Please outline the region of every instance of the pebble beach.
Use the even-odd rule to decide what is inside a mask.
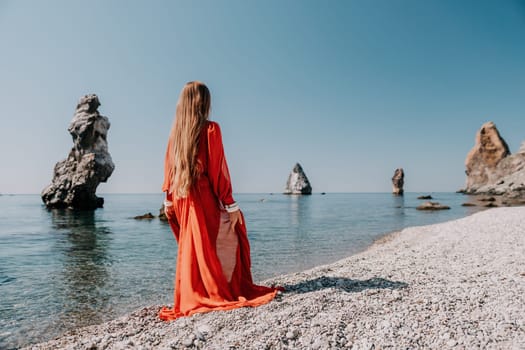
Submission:
[[[107,323],[74,330],[52,341],[29,346],[24,349],[299,349],[525,349],[525,206],[489,209],[461,219],[435,225],[414,227],[385,236],[365,251],[334,263],[298,273],[280,276],[260,283],[267,285],[280,285],[287,289],[272,302],[257,308],[246,308],[195,315],[167,323],[156,318],[161,305],[152,305]]]

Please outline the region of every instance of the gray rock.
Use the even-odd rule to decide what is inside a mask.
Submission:
[[[294,329],[289,331],[286,333],[286,338],[290,340],[292,340],[296,339],[299,335],[300,333],[298,329]]]
[[[422,204],[415,209],[420,210],[446,210],[451,208],[449,206],[441,205],[440,203],[436,202],[431,202],[429,201]]]
[[[133,218],[137,220],[152,219],[156,217],[152,214],[152,213],[148,212],[148,213],[142,215],[136,216]]]
[[[430,195],[421,195],[423,196],[418,196],[417,199],[424,200],[430,200],[434,198]]]
[[[288,178],[284,194],[303,194],[308,195],[312,193],[312,188],[310,183],[300,164],[297,162],[293,169]]]
[[[197,331],[205,335],[211,334],[212,332],[212,331],[209,325],[205,324],[202,324],[197,327]]]
[[[49,208],[95,209],[103,206],[104,199],[95,195],[96,189],[100,182],[106,182],[113,172],[114,166],[107,145],[107,134],[110,124],[108,118],[99,114],[98,109],[100,103],[95,93],[81,98],[77,106],[75,114],[68,129],[73,139],[73,146],[67,158],[55,165],[52,183],[42,190],[41,196],[44,203]]]
[[[398,195],[402,195],[404,191],[403,187],[404,185],[404,172],[403,168],[400,168],[396,169],[392,178],[393,190],[393,194]]]
[[[165,209],[164,202],[161,206],[161,208],[159,210],[159,216],[158,216],[160,220],[165,221],[167,221],[168,220],[166,215],[165,213]]]
[[[191,347],[193,344],[193,340],[189,338],[187,338],[183,340],[182,344],[186,347]]]

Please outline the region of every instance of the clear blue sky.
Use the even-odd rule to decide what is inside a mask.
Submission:
[[[485,121],[493,120],[514,153],[525,138],[525,2],[517,0],[495,1],[435,1],[431,0],[337,1],[46,1],[0,0],[0,193],[39,193],[51,180],[54,164],[66,157],[73,143],[67,129],[79,97],[88,93],[97,93],[101,101],[100,113],[109,117],[112,125],[108,135],[109,150],[117,167],[108,182],[99,186],[99,193],[160,193],[165,146],[180,89],[189,80],[202,80],[212,91],[212,118],[221,124],[235,192],[281,192],[295,162],[301,162],[316,192],[390,192],[392,175],[397,166],[406,169],[406,191],[454,191],[465,185],[464,158],[474,143],[475,133]]]

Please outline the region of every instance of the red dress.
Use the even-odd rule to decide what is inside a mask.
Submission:
[[[208,121],[201,132],[199,146],[198,161],[203,171],[186,198],[173,199],[169,191],[172,174],[172,144],[173,140],[169,139],[165,162],[165,176],[163,191],[167,193],[167,200],[174,202],[166,211],[170,225],[178,243],[178,251],[175,281],[174,304],[173,310],[165,307],[158,313],[162,320],[171,320],[196,313],[218,310],[227,310],[240,307],[262,305],[272,300],[279,289],[256,285],[252,282],[250,250],[245,223],[237,224],[233,233],[229,228],[229,217],[223,206],[234,203],[230,178],[224,153],[220,128],[217,123]]]

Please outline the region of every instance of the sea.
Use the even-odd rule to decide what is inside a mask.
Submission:
[[[146,306],[172,304],[177,245],[168,224],[156,218],[149,220],[137,220],[132,217],[150,212],[157,216],[163,200],[163,194],[106,194],[104,208],[93,211],[49,210],[43,204],[39,195],[0,195],[0,349],[10,349],[52,339],[74,328],[105,322]],[[308,196],[291,196],[279,194],[238,194],[234,196],[244,212],[251,249],[253,279],[259,282],[277,275],[301,271],[318,265],[330,263],[362,251],[383,235],[411,226],[434,224],[467,216],[481,208],[460,206],[469,199],[464,195],[455,193],[407,193],[403,196],[394,196],[390,193],[327,193]],[[415,210],[422,201],[416,197],[431,194],[434,201],[450,206],[450,210],[427,212]]]

